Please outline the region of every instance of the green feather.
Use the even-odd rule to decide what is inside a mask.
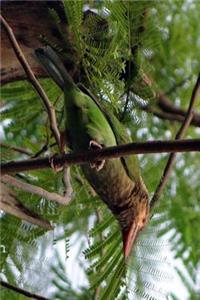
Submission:
[[[59,58],[56,54],[49,46],[45,48],[37,49],[36,54],[38,58],[47,71],[54,80],[60,87],[64,91],[65,99],[66,129],[67,127],[69,130],[69,139],[71,143],[72,147],[74,151],[79,151],[87,149],[91,140],[94,140],[98,143],[103,145],[107,147],[116,145],[116,140],[113,132],[106,118],[95,102],[87,95],[82,92],[74,83],[72,79],[64,67],[64,66]]]
[[[101,104],[98,99],[87,89],[83,86],[82,85],[83,90],[89,95],[91,99],[93,99],[99,108],[104,114],[112,129],[115,136],[116,141],[117,145],[127,144],[132,142],[132,140],[122,123],[116,118],[111,109],[111,107],[106,107],[106,104],[102,102]],[[133,155],[129,156],[122,157],[121,160],[127,173],[131,180],[135,181],[139,180],[140,176],[140,169],[138,161],[137,156]]]
[[[39,49],[35,53],[49,74],[64,92],[65,98],[66,131],[68,135],[69,144],[74,152],[79,152],[84,151],[89,148],[91,140],[105,147],[113,146],[131,142],[131,140],[126,130],[114,115],[110,109],[106,109],[106,105],[102,102],[101,105],[98,100],[94,97],[81,91],[74,83],[72,79],[67,72],[62,62],[56,54],[50,47]],[[84,174],[87,179],[96,192],[107,205],[118,220],[120,224],[122,232],[124,249],[124,253],[126,257],[129,255],[133,243],[138,233],[144,226],[148,217],[148,194],[139,172],[139,167],[135,156],[127,156],[129,157],[106,160],[101,169],[93,168],[89,163],[82,166]]]

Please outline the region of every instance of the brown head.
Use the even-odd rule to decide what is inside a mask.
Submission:
[[[148,220],[149,214],[149,208],[148,195],[146,191],[141,189],[137,194],[133,195],[130,203],[131,205],[126,211],[122,212],[122,218],[118,217],[122,231],[122,235],[123,243],[124,255],[126,259],[130,254],[133,247],[134,242],[135,242],[138,235],[145,226]]]

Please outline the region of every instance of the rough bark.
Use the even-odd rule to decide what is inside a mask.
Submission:
[[[3,1],[1,4],[1,13],[12,29],[19,44],[33,71],[36,76],[44,77],[46,75],[44,71],[38,63],[33,54],[35,49],[42,46],[41,36],[43,36],[53,43],[60,44],[60,37],[54,21],[49,13],[49,9],[55,9],[61,20],[61,27],[70,41],[71,37],[66,26],[66,20],[64,14],[63,5],[61,1],[57,0],[55,1]],[[1,68],[1,82],[5,83],[26,78],[26,75],[21,65],[17,59],[6,33],[2,27],[1,34],[1,57],[2,61]],[[69,72],[71,66],[67,65]]]
[[[11,27],[20,46],[34,74],[39,77],[45,77],[46,74],[37,61],[34,56],[34,49],[43,46],[40,36],[44,36],[52,43],[54,43],[63,47],[63,42],[60,37],[54,21],[50,15],[49,10],[54,9],[60,17],[61,21],[60,25],[69,44],[67,47],[67,52],[71,55],[72,59],[70,61],[65,59],[64,62],[68,71],[74,79],[78,78],[80,70],[78,70],[76,64],[78,60],[77,54],[72,45],[73,43],[73,34],[68,31],[67,22],[64,11],[62,0],[48,1],[34,1],[30,0],[22,1],[15,1],[7,0],[1,2],[1,7],[2,15]],[[5,31],[2,28],[1,33],[1,84],[27,78],[25,73],[15,54]],[[157,99],[156,108],[152,107],[146,107],[145,110],[151,112],[160,118],[175,121],[182,122],[186,114],[185,110],[176,107],[167,97],[162,91],[156,97]],[[200,115],[195,112],[191,124],[200,127]],[[98,20],[99,31],[105,31],[107,27],[107,23],[104,19]],[[91,15],[96,15],[89,10],[84,13],[84,19]],[[122,73],[122,79],[125,80],[128,78],[128,74]]]

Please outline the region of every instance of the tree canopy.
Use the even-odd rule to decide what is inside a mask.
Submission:
[[[200,152],[195,152],[177,154],[174,166],[165,188],[157,202],[152,217],[138,239],[128,262],[125,264],[122,255],[122,245],[120,231],[116,220],[85,179],[79,165],[70,166],[73,194],[70,203],[63,205],[44,196],[33,194],[9,182],[3,183],[0,196],[15,199],[32,214],[32,223],[8,213],[1,211],[1,284],[8,282],[10,286],[1,290],[2,299],[27,299],[28,295],[10,288],[13,286],[36,295],[49,299],[159,299],[199,299],[200,295],[199,277],[200,253]],[[56,1],[52,4],[43,0],[38,15],[46,16],[22,31],[22,25],[16,17],[12,18],[13,7],[26,7],[26,17],[29,13],[37,14],[33,1],[8,1],[2,5],[2,15],[8,21],[21,47],[49,100],[49,107],[53,107],[59,132],[63,131],[65,122],[62,91],[44,72],[33,57],[34,49],[41,45],[49,45],[57,51],[62,58],[68,71],[80,88],[91,93],[106,105],[124,125],[134,142],[154,140],[173,140],[186,117],[188,108],[200,70],[199,56],[200,48],[200,2],[184,0],[178,1]],[[4,26],[2,26],[3,42],[2,47],[9,57],[2,63],[2,67],[1,112],[1,163],[51,156],[60,151],[49,115],[43,101],[30,80],[30,75],[26,81],[24,71],[15,56]],[[63,181],[63,171],[56,173],[51,169],[40,169],[24,171],[11,175],[18,181],[40,187],[48,192],[63,196],[67,185]],[[155,154],[139,154],[141,172],[151,199],[160,181],[170,154],[159,152]],[[183,138],[198,139],[200,132],[200,98],[198,93],[191,123]],[[181,290],[170,288],[176,280]],[[39,214],[39,224],[32,224]],[[9,60],[13,62],[13,71],[9,64]]]

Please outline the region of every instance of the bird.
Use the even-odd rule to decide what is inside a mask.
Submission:
[[[48,74],[61,89],[64,93],[64,102],[66,134],[70,149],[75,153],[79,153],[88,149],[100,149],[106,147],[115,146],[132,142],[125,127],[109,109],[107,109],[105,104],[95,98],[88,95],[79,88],[68,73],[61,59],[55,51],[49,46],[45,46],[35,50],[35,55]],[[123,251],[125,259],[130,256],[134,243],[138,235],[147,223],[149,216],[149,198],[147,189],[141,175],[138,161],[135,155],[99,161],[82,165],[83,173],[89,183],[102,200],[108,207],[118,221],[121,230],[123,245]]]

